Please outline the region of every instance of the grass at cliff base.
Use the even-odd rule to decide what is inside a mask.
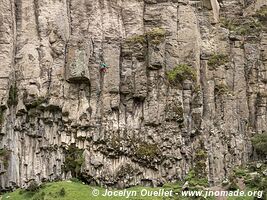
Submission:
[[[184,197],[175,195],[172,197],[165,197],[159,196],[161,197],[151,196],[141,196],[140,194],[143,189],[145,189],[148,191],[158,191],[163,188],[166,191],[172,190],[175,193],[181,191],[181,185],[177,184],[167,184],[160,188],[140,187],[133,187],[126,190],[129,191],[136,191],[138,196],[133,196],[128,198],[116,196],[104,197],[103,194],[105,194],[106,188],[96,187],[84,184],[82,182],[64,181],[60,182],[55,182],[42,184],[42,186],[37,190],[33,192],[20,189],[13,192],[7,193],[1,196],[0,195],[0,200],[121,200],[125,199],[134,200],[204,200],[204,197]],[[230,197],[226,200],[253,200],[255,197]],[[93,194],[94,189],[95,190],[99,191],[99,195],[95,196]],[[217,198],[210,197],[205,200],[214,200]],[[108,190],[111,191],[116,191],[114,190]]]
[[[19,189],[13,192],[4,194],[1,200],[116,200],[127,199],[124,197],[105,197],[101,195],[106,193],[104,188],[90,186],[78,182],[64,181],[61,182],[47,183],[41,186],[41,188],[34,192],[27,191]],[[132,200],[161,200],[167,198],[161,197],[145,197],[138,195],[134,197],[126,198]],[[135,191],[139,194],[144,187],[134,187],[126,190],[130,191]],[[96,188],[99,192],[99,195],[94,197],[92,193]],[[150,191],[157,191],[162,188],[144,188]],[[62,188],[64,188],[64,192],[62,192]]]

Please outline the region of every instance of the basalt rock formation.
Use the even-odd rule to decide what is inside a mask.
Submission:
[[[267,60],[266,1],[262,0],[190,0],[0,0],[0,121],[1,125],[0,140],[0,190],[7,190],[17,187],[27,187],[32,181],[39,182],[70,178],[78,174],[87,182],[118,187],[124,187],[138,184],[155,185],[184,178],[188,172],[194,168],[208,178],[210,184],[220,183],[234,167],[255,158],[251,144],[251,137],[266,130],[267,122],[266,106],[267,102]],[[108,68],[106,73],[100,73],[100,63],[106,63]]]

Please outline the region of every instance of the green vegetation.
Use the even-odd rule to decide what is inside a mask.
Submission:
[[[189,80],[196,81],[197,75],[195,69],[192,68],[185,64],[180,64],[173,69],[167,72],[167,77],[170,83],[176,85],[177,83],[177,81],[181,83],[186,80]]]
[[[262,6],[257,12],[256,10],[256,15],[255,16],[261,21],[266,23],[267,19],[267,6]]]
[[[62,190],[59,191],[59,195],[62,197],[64,197],[66,194],[65,188],[64,187],[60,189]]]
[[[228,29],[236,34],[243,35],[251,35],[258,34],[261,32],[262,28],[262,24],[258,19],[252,18],[250,18],[245,21],[241,21],[237,19],[222,19],[221,22],[221,26]]]
[[[221,84],[215,85],[215,86],[214,90],[216,94],[221,95],[228,93],[230,91],[228,86],[226,84],[222,83]]]
[[[66,172],[68,172],[70,171],[73,177],[77,177],[77,178],[81,176],[81,172],[80,174],[82,164],[84,163],[83,150],[75,146],[75,144],[71,144],[67,150],[66,148],[64,152],[65,154],[65,161],[63,166],[61,167],[63,168],[62,170]]]
[[[156,45],[162,42],[166,34],[166,31],[164,29],[160,28],[155,28],[150,31],[147,32],[143,35],[135,35],[126,39],[126,43],[131,44],[144,44],[148,43],[148,41],[153,44],[157,44]]]
[[[0,149],[0,161],[1,159],[3,163],[5,168],[9,167],[8,166],[8,162],[10,154],[10,151],[4,148],[5,149]]]
[[[229,178],[229,181],[228,190],[235,190],[240,189],[237,183],[242,181],[245,185],[245,191],[263,191],[263,197],[260,199],[266,199],[267,189],[267,179],[263,172],[267,170],[267,168],[266,164],[260,163],[252,163],[245,167],[238,167],[233,170],[233,172]],[[238,197],[230,197],[229,200],[238,200],[245,199],[249,200],[258,199],[255,197],[250,197],[246,198]],[[256,166],[260,164],[258,167]]]
[[[255,148],[257,152],[263,155],[267,155],[267,132],[263,132],[265,133],[255,135],[252,139],[252,143],[254,148]]]
[[[2,200],[40,200],[97,200],[121,200],[126,198],[124,197],[117,197],[113,196],[111,197],[107,197],[101,196],[106,193],[104,188],[97,187],[93,187],[76,182],[65,181],[67,182],[62,182],[48,183],[44,185],[38,190],[36,192],[32,192],[19,189],[14,192],[5,194]],[[137,196],[130,197],[129,199],[144,200],[162,200],[162,197],[156,197],[154,196],[151,197],[147,196],[142,198],[140,194],[142,189],[146,189],[149,191],[159,191],[160,188],[133,187],[126,190],[129,191],[137,191]],[[94,189],[96,189],[100,192],[98,196],[93,196],[92,194]],[[169,187],[165,187],[165,190],[169,190],[173,188]]]
[[[16,85],[16,82],[13,87],[13,85],[12,84],[9,90],[9,97],[7,103],[9,107],[14,106],[16,106],[18,103],[18,89]]]
[[[105,197],[102,195],[106,193],[105,188],[89,186],[82,183],[83,182],[73,179],[70,181],[47,183],[42,185],[32,190],[25,190],[19,189],[13,192],[4,194],[2,200],[73,200],[119,200],[126,199],[125,197],[113,196],[109,197]],[[133,191],[138,194],[127,199],[134,200],[190,200],[194,199],[203,200],[203,197],[182,197],[181,193],[183,189],[184,181],[178,181],[180,182],[166,184],[161,187],[154,188],[144,187],[139,186],[126,189],[127,192]],[[237,168],[233,171],[232,178],[230,178],[230,183],[228,187],[229,190],[234,190],[239,189],[236,183],[237,177],[245,181],[246,187],[245,191],[259,191],[264,190],[266,195],[267,185],[267,181],[266,176],[262,173],[267,169],[266,165],[262,164],[261,166],[251,166],[244,168]],[[186,179],[189,183],[187,190],[205,190],[204,188],[208,186],[208,181],[204,178],[199,179],[197,173],[193,170],[191,170],[188,175]],[[176,193],[172,198],[151,196],[140,196],[141,192],[144,188],[149,191],[159,191],[159,189],[163,189],[166,191],[172,191]],[[252,200],[257,198],[251,197],[229,197],[228,200]],[[203,158],[204,152],[198,151],[199,157]],[[93,192],[94,190],[99,192],[99,195],[93,197]],[[110,189],[107,191],[124,191],[120,190]],[[216,199],[213,197],[208,197],[209,200]],[[266,199],[265,195],[262,199]],[[255,175],[255,169],[257,173]],[[235,182],[231,181],[235,179]],[[125,171],[128,167],[126,166]]]
[[[203,141],[200,141],[200,145],[196,150],[194,160],[194,165],[192,169],[189,172],[186,178],[186,181],[188,181],[190,189],[197,189],[195,188],[201,186],[205,187],[208,187],[209,185],[207,177],[206,168],[207,153],[206,152],[204,149],[204,145]]]
[[[207,187],[209,186],[208,179],[206,178],[200,177],[198,173],[194,170],[190,170],[185,180],[188,181],[190,189],[195,189],[195,187],[200,186]]]
[[[40,188],[36,181],[32,181],[29,185],[26,190],[31,192],[35,192],[39,190]]]
[[[102,195],[106,193],[106,189],[98,187],[94,187],[83,184],[80,182],[65,181],[61,182],[48,183],[41,185],[39,189],[33,192],[20,189],[13,192],[4,194],[2,200],[119,200],[126,199],[126,197],[113,196],[109,197],[105,197]],[[192,197],[187,198],[181,196],[182,187],[182,183],[178,182],[179,183],[171,183],[167,184],[162,187],[152,188],[139,186],[126,189],[128,192],[132,191],[136,192],[136,196],[132,195],[129,200],[165,200],[192,200]],[[172,198],[165,197],[149,196],[141,196],[141,191],[145,189],[150,192],[157,191],[163,189],[166,191],[172,191],[178,195],[175,194]],[[93,192],[94,190],[99,190],[99,195],[94,197]],[[123,191],[121,190],[117,190],[113,189],[108,191]],[[196,199],[202,199],[200,198],[193,198]],[[212,199],[211,197],[206,199]]]
[[[150,144],[146,142],[140,142],[137,147],[136,152],[136,156],[141,159],[146,159],[152,161],[160,152],[160,150],[157,144]]]
[[[214,54],[216,55],[211,56],[209,60],[208,59],[208,63],[209,69],[214,70],[219,66],[223,65],[228,62],[229,62],[229,59],[227,55],[219,54]]]
[[[249,35],[256,34],[260,33],[262,29],[262,25],[259,21],[255,20],[250,21],[244,23],[244,24],[236,29],[236,32],[240,34],[241,35]]]
[[[239,178],[245,177],[248,172],[245,168],[241,167],[237,167],[239,168],[236,168],[232,171],[234,171],[234,175]]]
[[[195,163],[194,170],[196,173],[197,178],[202,179],[202,178],[206,178],[207,177],[206,170],[206,161],[208,156],[207,155],[206,151],[204,149],[204,145],[202,146],[198,149],[196,151],[194,162]]]
[[[145,44],[146,43],[146,39],[144,35],[137,35],[133,36],[129,38],[126,39],[126,43],[133,44],[140,43],[141,44]]]
[[[154,44],[158,44],[161,43],[164,38],[166,34],[166,31],[164,29],[160,28],[157,28],[153,29],[150,31],[146,33],[146,35],[149,41]]]

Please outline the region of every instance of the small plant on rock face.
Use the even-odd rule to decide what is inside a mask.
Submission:
[[[220,83],[222,84],[215,85],[214,92],[219,95],[222,95],[228,93],[230,91],[228,86],[226,84]]]
[[[164,29],[160,28],[155,28],[147,32],[143,35],[135,35],[126,39],[126,43],[131,44],[146,44],[148,41],[152,43],[152,44],[156,44],[156,45],[162,42],[163,41],[166,34],[166,31]]]
[[[260,33],[262,29],[262,25],[260,21],[256,20],[253,20],[245,22],[241,26],[236,29],[236,32],[241,35],[251,35]]]
[[[160,28],[155,28],[150,31],[146,33],[146,35],[149,41],[153,43],[153,44],[157,44],[161,43],[164,38],[166,34],[166,31],[164,29]]]
[[[8,166],[8,162],[10,154],[10,151],[4,148],[5,149],[0,149],[0,158],[3,162],[5,168],[9,167]]]
[[[212,56],[211,56],[209,60],[208,61],[208,65],[211,70],[214,69],[215,69],[219,66],[223,65],[229,61],[229,59],[227,55],[220,54],[216,54]]]
[[[142,44],[146,43],[146,39],[145,36],[141,35],[135,35],[131,37],[126,39],[126,42],[129,44],[135,44],[139,43]]]
[[[149,144],[145,142],[140,142],[136,150],[136,154],[138,158],[142,159],[153,160],[159,153],[159,149],[157,144]]]
[[[201,145],[196,151],[194,161],[195,165],[194,167],[194,171],[195,171],[198,178],[206,178],[206,161],[208,156],[206,151],[204,149],[204,145],[202,142]]]
[[[196,81],[197,75],[195,69],[192,68],[185,64],[181,64],[177,66],[174,69],[167,72],[167,77],[170,83],[174,84],[177,82],[175,81],[182,82],[186,80],[189,80]]]
[[[207,177],[206,168],[206,161],[208,157],[207,153],[205,149],[203,141],[201,139],[200,144],[200,146],[196,149],[194,159],[194,165],[187,175],[186,180],[189,184],[189,186],[202,186],[206,187],[209,185]]]
[[[227,18],[222,18],[220,21],[221,27],[228,29],[231,31],[235,30],[236,27],[238,23],[237,21],[233,19],[234,20],[225,19]]]

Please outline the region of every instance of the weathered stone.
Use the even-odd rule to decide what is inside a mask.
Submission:
[[[219,24],[218,16],[231,20],[239,19],[241,23],[254,15],[266,1],[250,2],[245,10],[238,0],[220,2],[220,9],[217,0],[198,1],[178,0],[132,0],[112,1],[108,0],[46,1],[37,0],[15,1],[3,0],[0,5],[0,129],[0,150],[7,149],[10,153],[5,162],[1,159],[0,165],[5,164],[4,170],[0,170],[0,190],[7,190],[19,187],[27,187],[34,180],[38,183],[76,176],[64,170],[64,163],[67,159],[66,150],[72,144],[83,152],[84,163],[81,168],[81,175],[91,183],[112,186],[121,188],[142,184],[150,186],[185,178],[188,171],[194,167],[197,154],[196,150],[201,145],[206,152],[205,165],[204,170],[211,184],[219,184],[232,170],[234,166],[243,164],[254,157],[250,140],[252,135],[266,131],[267,79],[267,38],[266,29],[262,28],[258,37],[246,32],[247,28],[241,29],[221,20]],[[195,79],[171,77],[172,69],[180,65],[189,65],[196,73]],[[223,63],[215,59],[214,67],[210,67],[210,58],[215,55],[228,55],[228,61]],[[100,63],[105,63],[108,67],[105,73],[100,71]],[[176,74],[191,73],[184,69]],[[9,90],[15,84],[18,90]],[[178,83],[173,85],[170,77]],[[13,98],[17,103],[10,103]]]
[[[89,82],[90,78],[89,77],[89,71],[90,47],[88,43],[84,43],[80,38],[73,38],[68,42],[67,46],[66,69],[66,80],[71,83],[85,83]]]

